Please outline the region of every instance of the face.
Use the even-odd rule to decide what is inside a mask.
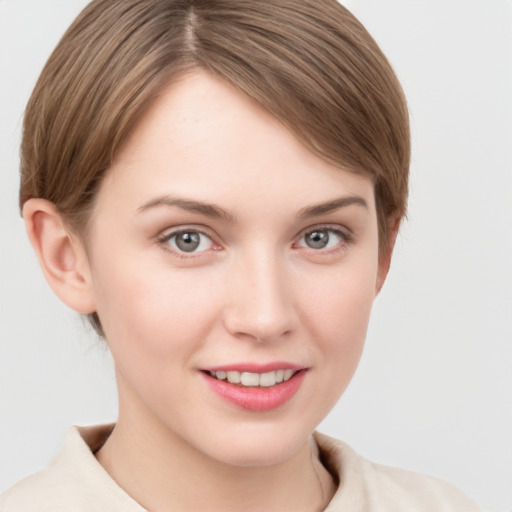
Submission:
[[[351,379],[360,358],[372,303],[385,271],[379,267],[377,223],[372,181],[333,167],[308,151],[278,122],[224,82],[200,72],[188,75],[165,90],[123,147],[103,182],[91,220],[88,257],[93,299],[115,361],[120,397],[120,421],[129,418],[143,428],[148,426],[206,456],[231,464],[262,465],[286,460],[308,443],[310,434],[337,401]]]

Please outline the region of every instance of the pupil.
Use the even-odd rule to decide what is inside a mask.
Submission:
[[[185,252],[191,252],[195,250],[199,246],[200,242],[200,237],[198,233],[191,232],[187,233],[182,233],[176,236],[176,244],[179,248],[181,250]]]
[[[306,244],[311,248],[320,249],[318,248],[323,248],[327,245],[329,238],[327,231],[323,230],[318,230],[310,233],[306,235]]]

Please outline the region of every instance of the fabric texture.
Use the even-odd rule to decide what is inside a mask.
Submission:
[[[117,485],[95,458],[94,454],[104,443],[112,431],[113,424],[93,427],[73,427],[68,433],[62,448],[46,469],[23,480],[0,496],[0,512],[148,512]],[[339,482],[338,490],[324,512],[476,512],[480,510],[477,506],[452,486],[440,480],[416,473],[375,464],[360,456],[344,443],[316,432],[314,436],[323,463]]]

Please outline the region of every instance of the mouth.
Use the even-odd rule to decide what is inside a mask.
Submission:
[[[299,370],[285,369],[278,369],[278,370],[261,373],[249,372],[242,372],[234,370],[224,371],[225,370],[210,371],[206,372],[214,379],[243,387],[270,387],[289,381]]]
[[[262,412],[274,410],[282,406],[291,400],[299,390],[306,376],[307,368],[302,367],[290,368],[288,364],[287,367],[278,367],[272,364],[273,368],[238,367],[237,369],[227,367],[204,370],[200,372],[211,391],[230,404],[242,409],[254,412]]]

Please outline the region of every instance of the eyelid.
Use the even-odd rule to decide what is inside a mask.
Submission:
[[[156,238],[159,240],[166,240],[181,233],[192,232],[197,232],[203,234],[209,238],[213,238],[211,234],[206,228],[196,225],[178,225],[180,226],[168,227],[166,228],[159,233]]]
[[[339,235],[348,242],[354,241],[354,236],[353,232],[349,228],[335,224],[320,224],[316,225],[310,226],[302,230],[301,230],[295,238],[298,240],[305,236],[307,234],[317,230],[323,230],[330,231]]]
[[[325,254],[335,252],[340,249],[340,246],[345,248],[354,242],[355,238],[353,233],[350,229],[339,225],[325,224],[321,224],[310,226],[300,232],[295,239],[296,240],[293,245],[301,249],[311,251],[318,254]],[[309,233],[322,230],[329,231],[342,239],[335,247],[317,249],[311,248],[306,245],[298,245],[301,240]]]
[[[164,250],[168,251],[177,256],[183,258],[193,258],[205,253],[212,249],[217,250],[221,248],[219,244],[215,240],[216,237],[212,234],[210,230],[202,226],[194,225],[180,225],[171,228],[167,228],[160,233],[156,238],[158,242]],[[186,252],[179,251],[171,247],[168,243],[172,238],[180,234],[189,232],[196,232],[206,237],[210,240],[213,247],[202,251],[186,253]]]

